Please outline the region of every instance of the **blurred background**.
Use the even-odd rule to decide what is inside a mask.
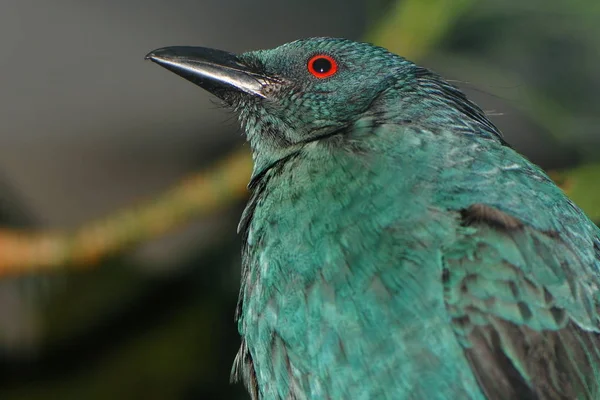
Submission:
[[[463,89],[488,112],[514,147],[547,170],[593,220],[600,223],[600,3],[596,0],[497,0],[329,0],[280,1],[155,0],[2,0],[0,7],[0,309],[0,399],[245,399],[243,387],[229,384],[230,369],[239,341],[233,318],[239,282],[240,242],[235,232],[244,201],[249,165],[246,147],[233,115],[215,105],[204,91],[142,59],[149,50],[170,45],[199,45],[237,52],[272,47],[297,38],[313,36],[334,36],[374,42],[439,72]]]

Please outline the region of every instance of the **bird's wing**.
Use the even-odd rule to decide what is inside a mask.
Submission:
[[[444,299],[456,334],[482,389],[489,399],[600,399],[600,325],[598,321],[600,274],[600,239],[594,229],[588,240],[589,248],[574,248],[570,240],[553,231],[540,231],[505,213],[478,203],[463,211],[463,225],[459,239],[444,251]]]

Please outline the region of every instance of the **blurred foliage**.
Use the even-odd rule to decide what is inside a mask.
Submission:
[[[232,398],[243,393],[242,387],[229,385],[229,371],[237,347],[231,345],[239,340],[232,317],[235,304],[235,296],[225,282],[232,276],[239,276],[239,242],[234,236],[222,244],[180,266],[178,272],[167,276],[142,276],[131,262],[123,259],[112,259],[100,269],[93,270],[86,274],[70,273],[70,289],[53,297],[45,305],[46,333],[32,365],[29,359],[14,360],[9,364],[0,362],[0,399],[39,400],[53,398],[64,400],[145,399],[165,400],[170,399]]]
[[[87,230],[90,246],[58,251],[60,267],[80,267],[107,254],[114,256],[103,261],[100,269],[70,272],[54,280],[56,288],[40,308],[39,323],[43,330],[38,347],[30,354],[7,354],[0,359],[0,399],[31,400],[48,398],[73,399],[137,398],[161,399],[232,398],[242,393],[240,386],[228,386],[229,371],[238,342],[232,318],[238,281],[239,243],[226,240],[208,253],[201,251],[181,266],[158,276],[144,275],[132,260],[115,256],[125,248],[176,227],[194,217],[211,213],[224,197],[230,206],[244,197],[249,165],[248,153],[244,150],[210,173],[211,179],[194,180],[132,212],[122,211]],[[521,98],[508,102],[526,116],[547,139],[578,153],[581,164],[566,169],[551,171],[551,175],[563,188],[596,222],[600,221],[600,179],[598,119],[600,80],[596,76],[600,61],[600,2],[593,0],[581,1],[547,0],[488,2],[472,0],[415,0],[393,1],[380,0],[368,4],[377,20],[368,30],[366,39],[416,61],[443,66],[446,71],[458,71],[462,78],[475,78],[503,99],[516,89]],[[24,235],[15,242],[0,241],[0,246],[17,246],[22,252],[21,272],[43,257],[44,241]],[[148,215],[146,206],[160,208],[161,221],[138,217]],[[221,172],[235,164],[239,168],[230,176]]]
[[[366,36],[365,40],[377,44],[405,57],[415,61],[420,59],[436,47],[444,36],[455,24],[458,18],[467,11],[476,0],[456,0],[452,1],[446,0],[406,0],[393,3],[390,12],[383,15]]]
[[[588,215],[593,221],[600,222],[600,164],[589,164],[563,171],[551,171],[550,175],[555,181],[561,185],[569,197],[575,200],[580,207],[586,211]]]

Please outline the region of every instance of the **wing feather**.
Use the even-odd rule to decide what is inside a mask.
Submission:
[[[600,395],[600,327],[598,323],[598,294],[591,289],[597,285],[599,277],[593,273],[600,263],[596,253],[595,265],[585,265],[580,254],[594,252],[593,245],[598,239],[594,238],[589,249],[575,249],[555,231],[542,232],[495,208],[478,204],[463,211],[464,230],[458,240],[445,250],[444,263],[444,299],[457,336],[482,389],[489,399],[597,399]]]

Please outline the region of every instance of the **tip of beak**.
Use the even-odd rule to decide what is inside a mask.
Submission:
[[[160,48],[152,51],[147,54],[143,59],[148,60],[156,62],[162,60],[166,54],[167,54],[169,49],[167,48]]]

